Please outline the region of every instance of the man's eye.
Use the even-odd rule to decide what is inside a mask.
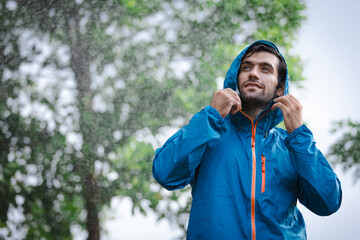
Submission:
[[[265,67],[264,66],[263,71],[270,72],[270,68],[267,68]]]
[[[248,66],[243,66],[242,69],[245,70],[249,70],[251,68]]]

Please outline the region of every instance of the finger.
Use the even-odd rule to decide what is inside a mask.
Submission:
[[[234,114],[239,111],[241,111],[242,107],[241,102],[239,98],[235,99],[233,99],[231,111],[232,114]]]
[[[234,90],[230,88],[225,88],[227,89],[223,89],[223,90],[232,94],[234,94],[235,93],[236,95],[236,91],[234,91]]]
[[[231,99],[235,102],[233,102],[233,107],[237,109],[239,112],[242,108],[242,105],[241,100],[238,94],[234,91],[230,89],[232,91],[230,95]]]
[[[293,95],[289,95],[289,96],[292,100],[294,104],[295,105],[301,107],[302,107],[301,103],[299,102],[297,98],[296,99]]]
[[[225,88],[227,89],[219,90],[219,91],[224,98],[228,100],[226,100],[228,106],[230,107],[229,109],[229,113],[235,114],[237,111],[241,111],[242,107],[241,101],[236,91],[235,91],[230,88]]]
[[[242,108],[242,103],[239,95],[235,92],[235,96],[236,104],[237,109],[239,109],[239,112]]]
[[[231,95],[232,96],[235,98],[240,100],[240,98],[237,92],[231,89],[229,89],[229,92]]]
[[[288,100],[288,101],[293,103],[300,104],[300,103],[293,95],[289,94],[289,95],[279,97],[273,100],[276,101],[281,101]]]
[[[277,100],[277,101],[282,103],[289,108],[289,114],[290,112],[292,113],[300,111],[301,113],[302,109],[302,106],[300,102],[293,96],[292,95],[289,95],[282,97]]]
[[[230,113],[234,115],[235,114],[240,111],[239,109],[234,106],[233,107],[230,112]]]
[[[283,113],[284,114],[286,112],[288,112],[289,108],[281,102],[279,102],[275,103],[272,107],[271,110],[273,110],[277,108],[279,108]]]
[[[242,110],[242,106],[240,98],[238,101],[237,100],[235,106],[238,111],[241,111]]]
[[[296,102],[291,97],[287,96],[282,96],[273,100],[276,102],[277,102],[281,103],[290,108],[292,108],[295,103],[296,105]]]
[[[291,94],[290,94],[288,95],[287,96],[295,100],[296,101],[298,101],[297,98],[294,98],[296,97]]]
[[[274,99],[275,102],[279,102],[284,101],[282,99],[286,96],[281,96]]]
[[[287,100],[288,96],[288,95],[284,96],[281,96],[274,99],[275,102],[283,102]]]

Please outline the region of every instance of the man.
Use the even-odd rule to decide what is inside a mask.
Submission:
[[[232,64],[225,78],[224,89],[215,93],[210,105],[194,115],[189,124],[181,129],[166,142],[163,147],[157,150],[153,164],[153,176],[164,187],[169,190],[180,189],[191,183],[193,199],[188,229],[187,239],[307,239],[304,220],[296,205],[298,200],[314,213],[324,216],[336,212],[340,206],[342,195],[340,182],[325,158],[317,148],[311,132],[303,123],[301,105],[296,98],[288,94],[288,75],[285,61],[274,44],[267,41],[259,41],[254,43],[240,53]],[[283,120],[286,130],[274,127]]]

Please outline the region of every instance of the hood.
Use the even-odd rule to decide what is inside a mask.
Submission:
[[[276,46],[276,45],[269,41],[264,40],[260,40],[253,43],[247,47],[242,51],[241,51],[232,63],[226,75],[224,82],[224,89],[226,88],[230,88],[235,91],[239,90],[237,88],[237,77],[238,71],[240,67],[241,61],[241,59],[248,49],[251,46],[256,43],[263,43],[270,46],[280,53],[281,57],[285,60],[285,59]],[[283,120],[283,116],[281,110],[277,108],[269,114],[267,114],[270,118],[269,125],[270,129],[274,127],[278,124]],[[286,75],[285,86],[284,91],[284,95],[287,95],[289,90],[289,79],[288,70],[287,68]],[[264,111],[264,112],[269,110],[274,103],[274,101],[272,101],[269,105]],[[238,113],[233,116],[237,118],[243,114],[239,112]],[[260,116],[264,113],[262,113],[258,116]]]

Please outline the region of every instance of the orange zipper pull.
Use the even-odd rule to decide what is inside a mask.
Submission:
[[[262,194],[265,190],[265,181],[266,183],[265,178],[265,160],[266,160],[264,155],[261,156],[262,168],[262,183],[261,192]]]

